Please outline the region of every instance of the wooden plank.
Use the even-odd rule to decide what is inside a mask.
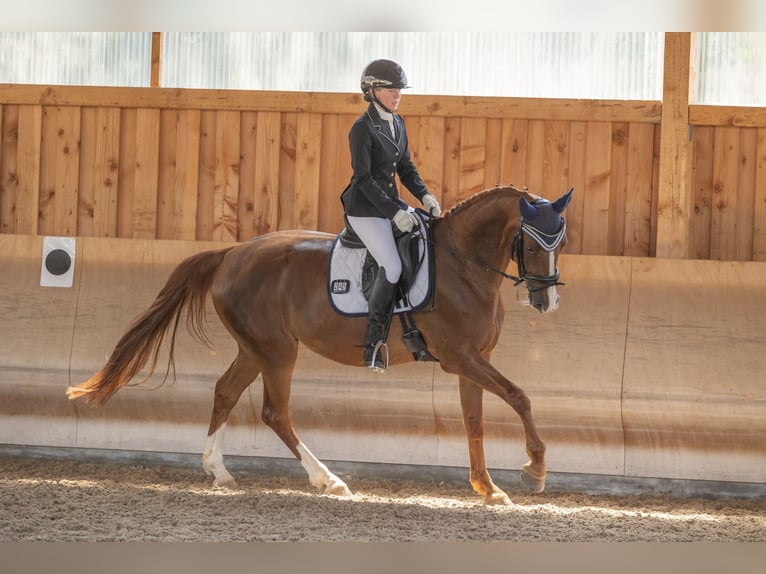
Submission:
[[[354,116],[342,116],[334,114],[323,115],[322,124],[322,139],[321,143],[319,196],[318,203],[318,230],[333,233],[338,233],[344,228],[343,209],[340,200],[340,195],[350,180],[350,155],[347,142],[349,126],[348,119],[354,120]]]
[[[754,213],[755,221],[753,245],[753,261],[766,261],[766,128],[758,128],[757,133],[757,157],[755,191],[755,204]]]
[[[611,124],[602,122],[589,122],[587,126],[585,146],[586,150],[585,167],[585,191],[583,198],[585,205],[583,221],[582,253],[590,255],[606,255],[608,250],[607,239],[608,234],[610,213],[609,209],[611,164],[611,137],[612,129]]]
[[[462,121],[457,118],[448,118],[445,122],[444,154],[443,189],[442,206],[445,210],[460,202],[460,155],[461,127]]]
[[[212,239],[218,241],[236,241],[238,236],[238,203],[239,181],[240,145],[240,129],[241,123],[240,112],[234,111],[219,111],[216,115],[216,131],[215,142],[216,154],[214,194],[213,227]]]
[[[42,139],[41,154],[39,212],[38,233],[45,235],[59,235],[60,233],[55,227],[56,175],[57,127],[58,108],[54,106],[44,106],[42,113]]]
[[[119,237],[128,238],[133,237],[133,223],[136,170],[134,168],[135,164],[136,150],[139,145],[135,136],[137,127],[137,109],[122,109],[120,119],[120,150],[119,175],[118,214],[117,228]]]
[[[720,127],[715,130],[714,143],[713,172],[713,197],[711,217],[711,241],[710,258],[720,260],[735,260],[737,256],[736,228],[737,192],[739,165],[739,128],[727,127]]]
[[[348,136],[357,117],[355,114],[341,114],[338,120],[338,129],[339,145],[335,149],[335,168],[338,175],[338,191],[336,212],[338,219],[332,219],[329,221],[336,221],[333,227],[328,228],[331,231],[341,231],[343,224],[343,206],[340,201],[340,195],[354,176],[354,171],[351,165],[351,152],[348,141]],[[419,169],[423,164],[423,160],[426,156],[421,156],[421,161],[418,165]],[[438,164],[440,170],[443,158],[439,157]],[[336,204],[336,198],[332,198],[331,203]],[[427,178],[425,181],[428,186],[429,182]]]
[[[18,133],[19,111],[20,106],[6,104],[0,108],[0,168],[0,233],[16,233],[16,200],[18,193],[19,182],[18,165]],[[39,176],[39,167],[33,172]]]
[[[541,195],[543,184],[543,163],[545,139],[545,122],[542,120],[531,120],[528,125],[527,163],[526,166],[526,180],[522,183],[526,187],[534,194]]]
[[[652,225],[650,241],[650,256],[655,257],[657,254],[658,218],[660,175],[661,141],[661,126],[656,126],[654,132],[654,158],[652,180],[653,178],[653,188],[651,214],[652,212]]]
[[[503,126],[501,154],[503,159],[501,169],[501,181],[503,185],[511,184],[519,186],[525,185],[526,175],[528,132],[528,120],[504,119]]]
[[[0,233],[38,234],[39,228],[39,212],[42,127],[42,108],[38,106],[23,105],[21,106],[4,106],[0,146],[3,150],[0,160],[0,186],[2,198],[0,202]]]
[[[255,186],[255,166],[256,146],[257,112],[242,112],[241,116],[240,139],[240,155],[241,153],[238,201],[238,241],[245,241],[255,236],[254,226]]]
[[[754,218],[756,199],[757,134],[756,128],[740,128],[740,146],[738,183],[736,189],[737,195],[736,218],[735,226],[736,232],[736,261],[753,261],[754,229],[755,223]]]
[[[568,187],[574,187],[573,198],[565,214],[567,221],[567,242],[565,249],[567,253],[582,253],[583,225],[587,194],[586,175],[585,171],[587,152],[586,144],[587,140],[587,122],[571,122],[570,126],[569,161],[568,174],[569,172]]]
[[[296,138],[294,214],[293,226],[298,229],[313,230],[318,230],[318,215],[320,175],[321,141],[322,118],[320,114],[300,114],[297,119]]]
[[[484,188],[489,188],[497,186],[501,184],[502,159],[501,151],[502,147],[502,119],[494,118],[488,118],[486,126],[485,151]]]
[[[413,161],[417,167],[419,164],[419,159],[417,153],[417,144],[420,140],[420,125],[418,121],[406,121],[405,119],[408,138],[408,147],[412,161]],[[398,191],[401,198],[409,205],[416,206],[420,204],[404,185],[397,181]]]
[[[711,233],[711,219],[713,195],[713,156],[715,127],[695,126],[693,134],[692,179],[693,201],[693,217],[690,222],[691,246],[692,250],[690,257],[698,259],[708,259],[710,255]]]
[[[419,167],[419,160],[417,144],[420,140],[420,124],[417,118],[413,118],[409,121],[405,120],[408,139],[408,148],[412,161]],[[418,206],[420,203],[401,182],[397,182],[398,192],[403,201],[412,206]]]
[[[116,108],[95,108],[89,107],[82,110],[81,161],[78,230],[78,235],[98,237],[117,237],[117,200],[119,193],[119,180],[120,110]]]
[[[542,168],[542,181],[540,195],[554,201],[569,189],[568,185],[570,132],[570,122],[554,121],[545,121],[544,128],[543,163]]]
[[[609,199],[609,214],[606,250],[606,255],[625,255],[626,228],[627,184],[627,178],[629,147],[629,124],[615,122],[612,126],[611,147],[611,161]]]
[[[766,127],[766,107],[725,106],[717,105],[689,105],[689,120],[692,125],[713,126],[760,127]]]
[[[485,179],[484,175],[485,157],[486,127],[487,123],[485,119],[464,118],[461,125],[460,152],[459,160],[460,168],[459,199],[465,199],[484,189]]]
[[[163,32],[152,32],[151,53],[151,61],[150,84],[151,88],[158,88],[161,84],[162,54]]]
[[[625,255],[635,257],[649,257],[650,249],[653,185],[654,139],[654,125],[630,123],[629,127],[628,148],[628,159],[626,179],[626,186],[627,194],[625,206]]]
[[[137,110],[135,135],[136,143],[134,191],[133,196],[133,232],[132,237],[151,239],[157,237],[157,221],[159,158],[160,115],[160,109],[148,109],[142,108]]]
[[[168,239],[193,240],[196,236],[200,142],[200,112],[196,110],[162,110],[161,115],[161,127],[158,202],[158,239]]]
[[[44,108],[42,117],[43,145],[41,152],[41,188],[39,233],[46,235],[76,236],[77,229],[79,178],[81,109],[77,107],[55,107],[49,106]]]
[[[213,217],[215,201],[216,140],[216,112],[205,110],[201,112],[200,123],[200,144],[197,215],[196,240],[212,240],[213,234]]]
[[[281,130],[281,115],[277,113],[265,112],[258,112],[257,117],[257,127],[255,155],[255,169],[253,230],[257,236],[279,229],[280,190]]]
[[[692,196],[690,181],[691,159],[691,148],[689,133],[689,104],[693,88],[693,60],[696,56],[696,36],[691,33],[665,33],[665,42],[662,121],[659,194],[658,200],[657,257],[684,258],[690,256],[689,223],[691,218]]]
[[[0,103],[23,103],[35,105],[58,105],[168,108],[175,109],[205,109],[251,111],[358,114],[364,104],[361,93],[292,92],[243,90],[212,90],[140,87],[126,89],[122,87],[54,86],[12,84],[0,84]],[[486,117],[569,121],[584,120],[659,123],[661,119],[661,101],[631,101],[539,98],[521,98],[465,96],[408,95],[402,102],[399,112],[406,117],[413,116],[482,118]]]
[[[445,118],[421,116],[417,122],[419,130],[419,134],[417,139],[410,138],[409,142],[411,154],[422,177],[431,194],[435,196],[444,210],[445,206],[444,193],[444,171],[443,167],[445,148]]]
[[[172,239],[174,234],[175,188],[178,137],[177,128],[180,110],[160,110],[160,134],[159,157],[158,186],[157,229],[157,239]]]
[[[281,136],[279,142],[279,150],[278,195],[278,229],[295,229],[295,188],[297,141],[297,125],[299,114],[293,113],[285,113],[280,115],[280,126]]]

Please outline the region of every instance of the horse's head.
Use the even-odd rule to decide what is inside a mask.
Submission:
[[[517,263],[519,276],[527,285],[530,305],[542,313],[553,311],[558,308],[559,296],[557,290],[559,275],[557,264],[558,256],[566,241],[566,223],[562,213],[569,203],[573,192],[573,187],[555,202],[551,202],[542,198],[532,198],[527,194],[522,195],[519,201],[521,215],[517,232],[513,240],[512,257]]]

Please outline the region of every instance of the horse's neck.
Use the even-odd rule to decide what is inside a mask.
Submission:
[[[487,191],[458,207],[445,219],[443,232],[455,249],[467,257],[493,266],[498,269],[504,270],[511,258],[510,253],[511,242],[520,218],[518,203],[519,195],[503,189]]]

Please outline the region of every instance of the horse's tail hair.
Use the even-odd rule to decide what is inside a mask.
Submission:
[[[211,289],[213,281],[226,253],[233,247],[225,249],[201,252],[182,261],[174,270],[150,307],[133,321],[117,343],[105,365],[93,377],[77,386],[67,388],[66,393],[70,401],[86,395],[88,403],[102,405],[133,378],[149,363],[148,373],[138,384],[146,382],[155,372],[161,347],[168,330],[172,327],[167,368],[164,381],[172,368],[175,378],[174,348],[177,329],[183,311],[187,310],[187,330],[205,345],[211,346],[204,329],[206,314],[206,298]]]

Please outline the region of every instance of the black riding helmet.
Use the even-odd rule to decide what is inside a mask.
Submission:
[[[401,66],[392,60],[384,59],[377,59],[369,63],[362,72],[360,83],[360,87],[366,101],[375,101],[385,109],[372,92],[372,88],[380,87],[404,89],[409,87],[405,73]]]

